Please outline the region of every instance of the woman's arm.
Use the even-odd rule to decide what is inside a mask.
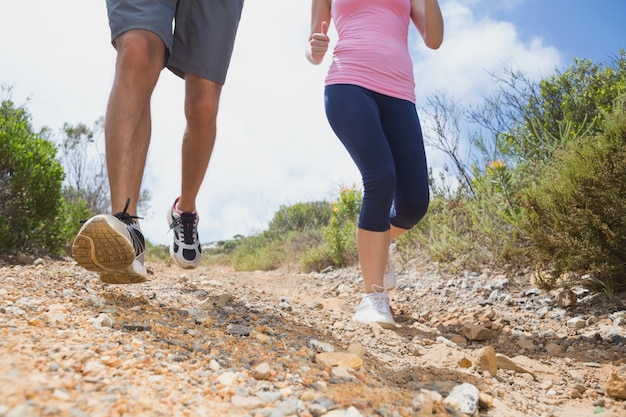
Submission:
[[[311,25],[311,33],[306,51],[306,57],[312,64],[317,65],[321,63],[328,49],[329,39],[327,32],[331,17],[331,0],[312,0]]]
[[[443,17],[437,0],[411,0],[411,19],[422,37],[426,46],[432,49],[438,49],[443,42],[444,26]]]

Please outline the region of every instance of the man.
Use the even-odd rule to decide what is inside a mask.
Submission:
[[[176,198],[168,214],[168,222],[173,232],[173,242],[169,253],[176,264],[184,268],[194,268],[199,264],[201,252],[197,229],[199,217],[194,203],[205,175],[213,148],[216,134],[216,121],[221,90],[227,74],[244,0],[106,0],[112,43],[117,52],[115,76],[106,111],[105,128],[106,157],[111,196],[112,215],[102,214],[92,217],[82,226],[72,246],[72,257],[82,266],[89,270],[98,272],[103,282],[120,284],[145,282],[147,274],[143,263],[145,248],[144,238],[139,226],[136,211],[151,134],[151,120],[150,101],[161,71],[165,66],[186,81],[184,109],[187,122],[182,145],[182,176],[180,197]]]

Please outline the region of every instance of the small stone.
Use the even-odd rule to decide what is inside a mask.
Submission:
[[[270,378],[271,374],[271,368],[269,364],[265,362],[263,362],[254,369],[253,373],[253,377],[257,380],[267,380]]]
[[[323,352],[334,352],[334,348],[331,344],[314,339],[310,339],[308,345],[309,343],[309,346],[313,351],[318,353]]]
[[[326,367],[331,368],[335,366],[346,366],[355,369],[359,368],[362,365],[363,361],[359,356],[353,353],[345,352],[323,352],[315,355],[316,362]]]
[[[572,290],[568,289],[563,289],[557,296],[555,301],[558,307],[563,308],[571,307],[576,305],[577,301],[577,295]]]
[[[516,363],[511,359],[504,355],[496,354],[497,363],[498,369],[506,369],[515,371],[521,373],[526,373],[530,374],[534,378],[536,378],[535,374]]]
[[[479,370],[484,371],[488,371],[492,377],[496,377],[498,366],[495,349],[491,346],[487,346],[480,349],[475,353],[478,359],[477,364]]]
[[[360,357],[363,357],[367,352],[365,348],[361,344],[357,343],[353,343],[349,345],[349,346],[346,350],[347,352],[356,354]]]
[[[626,400],[626,382],[622,379],[616,373],[612,373],[606,385],[605,390],[608,397],[614,398],[620,400]]]
[[[460,412],[473,416],[478,412],[479,394],[479,389],[469,383],[464,383],[454,387],[446,399],[445,397],[444,403],[457,407]]]
[[[562,347],[558,344],[554,343],[550,342],[552,343],[548,343],[545,347],[546,352],[549,354],[553,355],[562,353],[563,351]]]
[[[463,332],[466,337],[471,340],[476,341],[487,340],[492,338],[496,335],[489,329],[483,326],[471,324],[465,324],[463,327]]]
[[[458,361],[458,365],[462,368],[466,369],[471,367],[472,365],[472,361],[465,357],[464,357]]]

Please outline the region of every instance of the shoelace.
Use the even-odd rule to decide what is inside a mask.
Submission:
[[[135,222],[133,221],[136,219],[141,219],[141,218],[135,215],[130,215],[127,211],[129,205],[131,200],[128,198],[124,208],[123,211],[115,214],[113,215],[116,217],[121,221],[128,225],[130,225]]]
[[[396,251],[397,247],[397,243],[395,242],[390,244],[388,252],[390,256],[392,254]]]
[[[183,240],[185,244],[190,245],[195,244],[196,237],[195,228],[196,220],[197,216],[193,213],[189,213],[183,212],[174,220],[170,226],[170,231],[181,224],[183,231]]]
[[[377,312],[388,313],[388,309],[387,298],[386,292],[382,291],[384,292],[378,292],[374,293],[375,295],[371,297],[371,300],[373,305]]]
[[[371,296],[372,302],[377,311],[387,311],[386,306],[387,297],[387,293],[384,287],[374,284],[371,286],[374,291]]]
[[[117,218],[128,226],[129,226],[129,232],[134,249],[135,251],[136,257],[143,265],[144,259],[145,245],[145,241],[144,237],[139,228],[138,223],[134,222],[135,219],[140,219],[142,218],[135,215],[130,215],[127,211],[128,207],[130,203],[130,198],[128,198],[123,211],[113,215]]]
[[[128,225],[130,225],[135,222],[132,220],[138,219],[142,219],[142,218],[135,215],[130,215],[127,211],[128,207],[130,203],[130,198],[128,198],[124,208],[122,212],[119,212],[113,215],[116,217],[121,221]],[[81,219],[80,222],[82,224],[86,223],[89,219]]]

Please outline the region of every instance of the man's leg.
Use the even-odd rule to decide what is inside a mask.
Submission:
[[[114,81],[108,103],[105,122],[106,157],[111,195],[112,212],[117,213],[123,210],[129,197],[130,203],[127,209],[129,214],[136,215],[138,201],[151,133],[150,99],[165,60],[165,47],[159,36],[147,30],[132,30],[121,35],[116,41],[117,56]]]
[[[115,77],[108,104],[105,120],[105,133],[107,164],[111,194],[112,208],[114,215],[100,214],[89,219],[81,228],[72,246],[72,255],[78,264],[89,270],[100,273],[101,282],[123,284],[145,282],[147,274],[144,264],[145,241],[137,223],[136,210],[150,138],[151,125],[150,110],[150,98],[157,81],[165,59],[165,47],[160,37],[146,30],[132,30],[123,33],[115,41],[117,52]]]
[[[222,85],[213,81],[193,75],[187,73],[186,77],[185,112],[187,124],[183,139],[182,150],[182,167],[181,194],[170,209],[168,213],[168,223],[173,231],[173,243],[170,249],[170,255],[173,261],[181,268],[194,268],[199,265],[201,258],[201,247],[197,230],[199,218],[196,208],[196,198],[205,176],[214,146],[216,135],[216,122]]]
[[[185,112],[187,124],[183,139],[182,150],[182,171],[181,194],[178,204],[178,209],[183,212],[192,212],[196,210],[196,198],[205,176],[214,146],[216,135],[216,122],[222,85],[212,81],[189,74],[187,74],[185,80],[186,91],[185,100]]]

